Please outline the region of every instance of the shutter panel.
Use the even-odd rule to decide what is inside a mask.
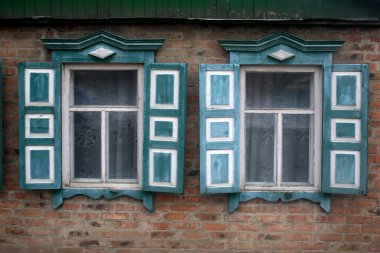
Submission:
[[[239,165],[240,161],[239,144],[239,105],[240,101],[239,96],[239,65],[233,64],[225,64],[221,65],[213,64],[201,64],[199,68],[199,82],[200,138],[200,189],[201,193],[228,193],[239,192]]]
[[[20,63],[19,68],[19,111],[20,173],[20,188],[25,189],[57,189],[61,188],[61,91],[60,85],[61,79],[61,66],[57,63]]]
[[[144,99],[144,126],[143,171],[143,190],[147,191],[160,192],[183,193],[183,186],[185,139],[186,101],[186,64],[180,63],[158,63],[146,65],[145,76]]]
[[[323,160],[322,183],[322,191],[326,193],[353,194],[366,194],[367,190],[367,143],[368,105],[368,65],[333,65],[332,68],[331,80],[325,80],[324,94],[323,137]]]

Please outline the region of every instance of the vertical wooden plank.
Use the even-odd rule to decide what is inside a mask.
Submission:
[[[180,17],[185,18],[191,17],[191,0],[180,0]]]
[[[145,1],[143,0],[134,0],[134,16],[137,17],[144,17],[145,13]]]
[[[110,16],[110,5],[109,0],[98,0],[98,18],[108,19]]]
[[[2,90],[3,92],[2,75],[2,59],[0,59],[0,127],[1,125],[0,132],[0,161],[3,161],[3,120],[3,95]],[[0,189],[4,188],[3,187],[3,175],[4,177],[3,168],[3,162],[0,162]]]
[[[36,1],[36,16],[40,16],[49,17],[51,16],[51,5],[50,0],[40,0]]]
[[[200,0],[192,0],[192,7],[191,5],[192,13],[192,18],[204,18],[205,16],[205,7],[204,2],[206,1]]]
[[[241,18],[242,4],[242,0],[232,0],[234,1],[230,1],[229,15],[227,16],[230,18],[234,18],[236,19]]]
[[[216,18],[217,16],[217,5],[216,0],[208,0],[210,1],[205,1],[205,7],[204,5],[205,11],[205,18]]]
[[[76,0],[75,2],[76,8],[73,8],[73,17],[78,19],[80,18],[84,18],[86,16],[85,13],[87,8],[86,3],[87,0]]]
[[[180,15],[180,7],[179,0],[168,0],[168,17],[173,18],[178,18]]]
[[[253,14],[253,18],[256,19],[265,19],[266,17],[266,0],[255,0],[253,8],[254,8]]]
[[[73,1],[75,0],[66,0],[62,2],[62,17],[68,19],[72,18],[74,17],[73,6]]]
[[[165,17],[163,18],[168,17],[168,0],[159,0],[161,1],[157,2],[157,17],[162,17],[160,18]]]
[[[157,13],[157,5],[156,0],[145,0],[145,17],[156,17]]]
[[[243,0],[241,6],[241,18],[244,19],[252,19],[253,17],[253,8],[254,0]]]
[[[12,18],[23,18],[25,17],[24,8],[24,0],[14,0],[10,2],[12,3],[11,4],[7,3],[2,5],[1,9],[3,8],[7,8],[6,5],[11,5],[11,10],[12,8],[11,14],[12,12]]]
[[[32,17],[36,16],[36,0],[28,0],[30,1],[25,1],[25,17]]]
[[[122,0],[110,0],[110,18],[121,18],[122,16]]]
[[[51,0],[51,13],[52,17],[57,18],[61,18],[63,17],[62,12],[62,7],[63,3],[61,2],[64,0]]]
[[[221,19],[226,18],[228,17],[229,9],[229,4],[230,0],[217,0],[217,18]]]
[[[122,12],[122,16],[128,18],[133,17],[134,10],[133,1],[134,0],[122,0],[122,6],[121,10]]]

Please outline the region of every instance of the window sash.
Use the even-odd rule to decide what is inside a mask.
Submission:
[[[111,64],[104,65],[74,64],[68,64],[64,66],[62,91],[63,95],[62,101],[63,119],[62,123],[63,141],[62,140],[63,148],[63,187],[92,187],[132,189],[141,189],[142,151],[143,98],[143,65],[137,65]],[[137,102],[136,106],[87,106],[80,106],[70,104],[73,93],[73,75],[71,74],[73,70],[137,70]],[[137,114],[137,179],[109,179],[109,157],[108,146],[109,138],[108,134],[109,128],[109,112],[136,112]],[[74,131],[74,124],[73,112],[101,112],[101,179],[74,178],[74,139],[73,135]]]
[[[240,103],[242,108],[240,117],[242,129],[240,135],[241,151],[242,155],[241,164],[242,171],[241,176],[241,190],[269,190],[274,191],[289,190],[316,191],[320,190],[321,170],[321,143],[322,91],[321,72],[320,68],[311,66],[299,66],[295,67],[281,66],[248,66],[241,68],[241,99]],[[311,89],[311,99],[312,109],[251,109],[247,109],[245,100],[246,72],[261,72],[307,72],[314,73],[314,81]],[[252,113],[263,114],[275,114],[275,152],[274,157],[275,161],[274,170],[274,183],[270,182],[248,182],[246,178],[246,142],[245,140],[246,132],[245,116]],[[309,183],[286,182],[282,182],[282,127],[282,118],[283,114],[292,115],[300,114],[309,115],[313,118],[313,124],[310,130],[310,134],[313,138],[309,140],[310,149],[309,156]]]

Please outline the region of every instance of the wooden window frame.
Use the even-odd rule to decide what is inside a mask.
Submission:
[[[242,191],[310,191],[319,192],[321,189],[321,172],[322,150],[322,78],[323,78],[321,68],[316,66],[295,66],[288,65],[284,66],[241,66],[240,75],[240,125],[242,126],[240,132],[240,147],[242,158],[240,159],[241,165],[240,181],[241,183],[240,187]],[[314,73],[314,85],[311,98],[313,101],[314,109],[245,109],[245,98],[246,72],[283,72],[294,73],[301,72]],[[268,113],[276,115],[275,130],[276,139],[275,146],[275,153],[274,184],[266,183],[261,183],[246,182],[246,177],[245,154],[246,149],[245,144],[245,113]],[[310,153],[312,158],[309,162],[309,184],[286,183],[286,185],[282,185],[282,166],[282,114],[305,114],[314,115],[313,120],[314,122],[312,131],[313,139],[312,148]]]
[[[142,150],[143,136],[144,80],[144,65],[138,64],[63,64],[62,95],[62,170],[63,188],[100,188],[123,189],[142,189],[142,158],[143,148]],[[70,100],[72,93],[73,82],[71,72],[74,70],[137,70],[137,106],[70,106]],[[108,120],[105,119],[108,112],[137,112],[137,179],[108,179],[108,149],[107,140],[106,140],[108,129]],[[89,111],[101,112],[101,173],[101,179],[74,179],[74,167],[72,158],[73,152],[72,144],[73,139],[72,137],[73,127],[70,121],[70,113],[76,111],[84,112]]]

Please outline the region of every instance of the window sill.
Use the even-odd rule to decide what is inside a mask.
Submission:
[[[279,201],[288,202],[300,199],[304,199],[309,200],[313,202],[319,203],[324,211],[330,212],[331,206],[330,195],[320,192],[280,192],[258,191],[245,191],[247,192],[235,193],[229,194],[229,212],[231,213],[239,207],[240,202],[246,202],[253,199],[263,199],[270,202],[275,202]]]

